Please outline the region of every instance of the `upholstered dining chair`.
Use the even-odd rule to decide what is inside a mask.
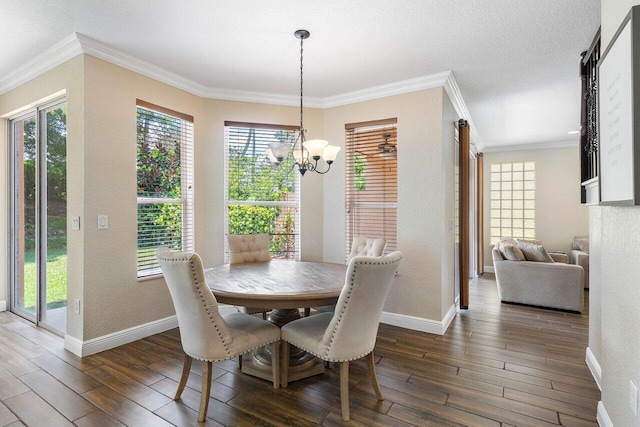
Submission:
[[[275,388],[279,388],[280,380],[279,364],[280,342],[280,331],[278,327],[264,320],[239,312],[220,316],[216,299],[206,283],[204,270],[200,257],[194,253],[171,252],[167,249],[159,249],[157,257],[172,298],[177,317],[183,350],[185,354],[182,375],[174,399],[178,401],[188,380],[192,359],[204,361],[201,398],[198,416],[198,422],[204,421],[208,407],[211,384],[212,362],[231,359],[244,353],[272,343],[273,384]]]
[[[288,380],[290,344],[308,352],[325,361],[340,363],[340,388],[342,415],[345,422],[350,419],[348,386],[349,382],[349,362],[363,357],[367,358],[370,379],[379,400],[384,400],[375,372],[374,351],[380,316],[402,256],[397,250],[386,256],[378,257],[355,256],[349,263],[345,279],[345,283],[338,300],[335,313],[320,313],[292,321],[281,328],[283,344],[282,357],[282,386],[287,387]]]
[[[354,237],[352,241],[351,249],[347,259],[347,265],[351,259],[356,256],[370,256],[377,257],[382,256],[386,245],[386,240],[382,238]],[[323,306],[313,307],[314,310],[322,312],[334,312],[335,308],[335,305]],[[310,314],[310,309],[305,309],[305,318]]]
[[[229,264],[235,264],[261,262],[266,262],[272,259],[269,248],[269,234],[245,234],[239,235],[229,234],[227,238],[229,250]],[[270,309],[266,308],[250,307],[245,307],[241,309],[248,314],[262,313],[263,319],[266,319],[266,312]]]

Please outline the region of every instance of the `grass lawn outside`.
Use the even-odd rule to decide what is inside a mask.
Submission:
[[[62,307],[67,305],[67,248],[48,249],[47,264],[47,309]],[[24,279],[25,286],[23,307],[28,311],[34,311],[36,297],[35,293],[36,289],[36,274],[35,251],[32,249],[25,252]]]

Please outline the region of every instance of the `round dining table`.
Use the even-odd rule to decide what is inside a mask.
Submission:
[[[206,282],[219,303],[263,309],[269,312],[267,319],[280,327],[289,322],[301,317],[299,309],[335,304],[344,285],[347,266],[343,264],[279,260],[275,259],[265,262],[234,264],[227,264],[205,269]],[[324,372],[324,364],[313,356],[301,350],[292,349],[290,360],[290,369],[289,380],[294,381]],[[271,381],[272,377],[270,346],[254,351],[250,360],[243,359],[242,372]]]

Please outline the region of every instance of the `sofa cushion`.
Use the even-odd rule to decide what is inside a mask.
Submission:
[[[513,261],[525,261],[526,259],[523,253],[518,246],[508,243],[503,244],[503,249],[506,256],[504,257],[508,260]]]
[[[588,236],[575,236],[573,240],[573,249],[582,251],[586,253],[589,253],[589,240]]]
[[[543,246],[529,242],[523,241],[519,241],[518,244],[519,249],[523,252],[524,256],[527,261],[542,262],[546,262],[553,263],[554,261]]]

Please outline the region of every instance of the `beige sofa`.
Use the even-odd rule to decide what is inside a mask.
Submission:
[[[521,260],[509,260],[501,250],[500,241],[492,250],[493,261],[499,296],[502,302],[518,303],[578,312],[582,312],[584,305],[583,276],[584,272],[582,266],[555,262],[549,256],[549,262],[544,262]]]

